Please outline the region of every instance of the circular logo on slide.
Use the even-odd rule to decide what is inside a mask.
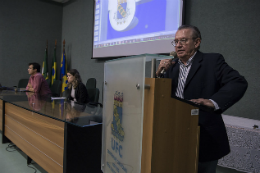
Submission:
[[[112,28],[117,31],[126,31],[131,29],[136,26],[137,22],[138,24],[138,20],[135,16],[136,8],[136,4],[135,0],[110,0],[109,3],[110,9],[109,14],[109,18]]]

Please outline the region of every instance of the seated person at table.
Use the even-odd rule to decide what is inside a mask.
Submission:
[[[40,65],[37,63],[29,63],[28,72],[31,76],[30,75],[29,81],[27,85],[26,90],[33,92],[38,93],[41,95],[47,95],[51,94],[51,91],[48,85],[48,84],[43,76],[40,72]]]
[[[82,82],[79,72],[75,69],[71,69],[67,74],[68,84],[67,83],[68,89],[66,91],[66,95],[68,100],[77,101],[75,102],[81,103],[85,103],[89,102],[89,100],[87,90],[85,86]]]

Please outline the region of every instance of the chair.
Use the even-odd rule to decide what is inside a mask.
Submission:
[[[86,83],[86,88],[88,89],[92,88],[96,88],[96,79],[94,78],[89,78]]]
[[[26,87],[28,83],[29,79],[20,79],[18,83],[18,86],[16,87],[21,88],[26,88]]]
[[[51,79],[46,79],[46,81],[49,87],[51,86]]]
[[[87,89],[87,90],[89,98],[89,101],[92,102],[97,103],[99,99],[99,89],[97,88],[91,88]]]
[[[66,94],[69,94],[65,91],[64,90],[61,94],[61,97],[68,97],[68,95]]]
[[[54,82],[50,89],[51,89],[52,96],[57,97],[59,97],[61,92],[61,88],[62,84],[60,80],[58,80],[54,81]]]

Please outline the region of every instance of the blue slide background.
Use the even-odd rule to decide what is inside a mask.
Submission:
[[[135,15],[138,19],[139,20],[137,25],[132,29],[124,32],[119,32],[114,30],[111,25],[109,19],[109,15],[108,18],[108,24],[107,29],[108,27],[107,34],[107,40],[123,37],[137,35],[150,33],[155,32],[164,31],[165,29],[166,6],[166,0],[154,0],[149,2],[141,4],[136,6],[136,13]],[[146,24],[149,27],[145,28]]]

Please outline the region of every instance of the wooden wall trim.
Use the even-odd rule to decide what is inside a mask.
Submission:
[[[48,139],[62,148],[64,148],[64,122],[59,121],[48,117],[43,116],[39,114],[32,112],[11,104],[10,103],[6,103],[5,108],[5,114],[11,117],[31,130],[47,139]]]
[[[24,109],[6,102],[5,107],[5,133],[4,135],[17,145],[22,151],[35,161],[47,171],[50,172],[62,172],[63,170],[64,139],[64,127],[65,123],[60,121],[55,120]]]
[[[44,154],[39,150],[31,145],[26,141],[24,140],[11,129],[7,126],[6,125],[5,134],[14,144],[15,144],[27,155],[34,160],[38,164],[48,172],[53,172],[62,173],[63,171],[63,167],[60,165],[59,165],[51,160]]]

